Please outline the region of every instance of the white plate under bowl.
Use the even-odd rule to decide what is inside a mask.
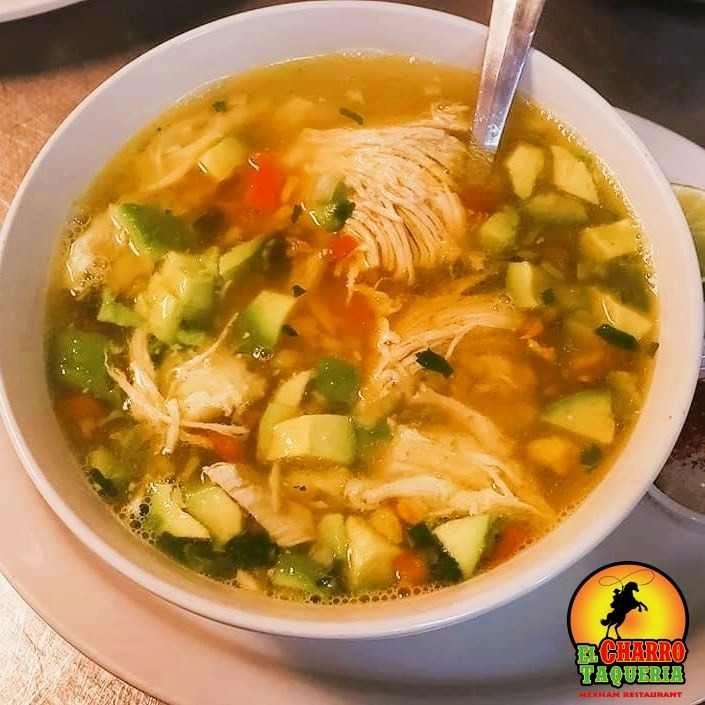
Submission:
[[[436,705],[484,705],[516,702],[525,705],[561,705],[575,701],[580,689],[565,617],[572,592],[593,569],[610,562],[646,562],[668,572],[681,588],[691,610],[685,685],[679,688],[681,705],[693,705],[705,696],[705,529],[680,522],[648,497],[605,542],[564,574],[511,605],[465,623],[431,633],[385,641],[351,642],[317,642],[266,636],[215,624],[165,603],[112,570],[74,538],[43,501],[17,460],[4,430],[0,429],[0,457],[5,458],[0,503],[0,568],[22,596],[61,635],[100,665],[141,689],[173,705],[227,705],[248,701],[261,705],[358,705],[364,704],[413,705],[432,702]],[[705,187],[705,151],[671,132],[635,116],[624,115],[673,181]]]

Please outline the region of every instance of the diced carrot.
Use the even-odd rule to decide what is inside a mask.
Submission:
[[[98,422],[110,412],[109,408],[104,404],[88,394],[80,392],[70,394],[59,399],[55,406],[57,414],[64,423],[70,435],[76,439],[91,436]]]
[[[266,213],[273,213],[281,204],[281,195],[284,183],[284,178],[273,157],[268,152],[258,152],[250,157],[248,164],[250,168],[247,173],[245,192],[245,205],[249,208]]]
[[[531,529],[527,524],[520,522],[513,522],[506,525],[502,531],[489,556],[489,563],[492,565],[497,565],[507,560],[516,554],[531,541],[532,534]]]
[[[392,567],[398,583],[409,586],[418,585],[425,583],[427,579],[428,571],[426,562],[422,556],[416,552],[412,551],[406,551],[394,557],[392,563]]]
[[[210,444],[212,450],[222,461],[229,462],[237,462],[242,460],[245,454],[246,444],[244,438],[236,438],[219,433],[215,431],[205,431],[203,434]]]
[[[477,213],[484,213],[491,214],[498,210],[502,204],[503,200],[501,192],[498,188],[494,188],[490,186],[475,184],[462,194],[461,199],[466,208],[471,211]]]
[[[530,316],[526,321],[519,335],[520,339],[524,340],[537,337],[543,333],[545,329],[545,326],[542,319],[537,316]]]
[[[424,520],[428,512],[427,508],[420,500],[413,498],[407,498],[403,497],[396,501],[395,510],[402,521],[408,525],[414,525]]]
[[[329,257],[330,261],[336,264],[348,257],[360,244],[358,239],[350,235],[343,233],[333,236],[329,249],[330,250]]]
[[[320,300],[324,302],[326,307],[337,320],[337,327],[342,335],[350,335],[365,339],[369,338],[375,328],[376,322],[375,314],[365,296],[358,292],[354,292],[351,297],[345,284],[336,280],[334,283],[320,287]]]

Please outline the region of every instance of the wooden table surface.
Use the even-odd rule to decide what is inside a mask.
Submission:
[[[212,19],[277,2],[266,1],[178,0],[150,2],[143,0],[90,0],[53,12],[0,25],[0,223],[4,217],[17,186],[39,148],[68,112],[98,84],[135,56],[163,40]],[[705,146],[705,4],[675,0],[549,0],[534,44],[583,78],[615,105],[647,117]],[[0,575],[0,705],[158,705],[157,701],[111,676],[72,648],[37,617]],[[413,4],[440,9],[484,22],[488,20],[492,0],[419,0]],[[699,404],[705,395],[699,390]]]

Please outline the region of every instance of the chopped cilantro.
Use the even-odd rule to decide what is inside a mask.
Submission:
[[[345,107],[341,107],[338,112],[343,116],[355,122],[359,125],[362,125],[364,121],[363,117],[359,114]]]
[[[440,373],[446,378],[451,376],[454,372],[453,368],[447,360],[442,356],[428,348],[427,350],[417,353],[415,357],[418,364],[425,369],[434,372]]]
[[[212,105],[213,110],[216,112],[224,112],[227,110],[227,106],[224,100],[216,100]]]
[[[596,334],[612,346],[627,350],[636,350],[639,346],[638,340],[630,334],[614,327],[608,324],[602,324],[595,331]]]

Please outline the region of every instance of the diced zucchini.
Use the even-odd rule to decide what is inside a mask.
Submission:
[[[209,336],[205,331],[197,329],[190,329],[180,328],[176,331],[175,342],[181,345],[189,347],[197,347],[203,345],[207,341]]]
[[[544,271],[529,262],[508,262],[505,282],[508,293],[517,307],[523,309],[532,309],[542,306],[541,293],[547,289],[550,283]]]
[[[613,403],[615,412],[618,418],[623,419],[627,419],[632,418],[635,410],[639,409],[642,403],[642,396],[637,384],[637,378],[634,374],[621,370],[617,370],[609,373],[606,378],[612,392]]]
[[[628,219],[623,219],[612,223],[585,228],[581,233],[579,239],[579,247],[582,255],[596,262],[604,262],[621,256],[634,254],[638,252],[638,235],[634,224]]]
[[[575,197],[554,192],[543,192],[535,195],[525,202],[523,207],[526,215],[531,219],[537,222],[554,225],[574,225],[583,223],[588,220],[588,213],[583,203]]]
[[[104,446],[98,446],[90,451],[86,459],[86,465],[89,471],[89,478],[93,481],[109,496],[116,496],[127,488],[134,475],[134,466],[120,461],[116,455],[108,448]],[[100,478],[96,477],[94,472],[99,473]]]
[[[348,541],[347,532],[343,515],[336,513],[330,513],[323,516],[318,525],[317,534],[318,538],[311,551],[311,555],[314,559],[327,566],[332,567],[335,561],[345,562],[347,557]]]
[[[526,454],[530,461],[542,468],[546,468],[559,475],[564,475],[577,466],[580,450],[576,443],[566,438],[554,435],[534,439],[526,445]]]
[[[599,323],[605,323],[632,336],[637,340],[641,340],[654,326],[652,319],[633,308],[622,303],[610,294],[597,288],[592,288],[590,292],[592,297],[592,312]]]
[[[545,409],[541,416],[542,419],[552,425],[602,444],[609,444],[614,440],[615,426],[611,392],[606,389],[595,389],[580,392],[560,399]]]
[[[532,195],[537,179],[544,167],[545,158],[543,149],[534,145],[523,143],[519,143],[505,162],[513,190],[520,199],[527,199]]]
[[[395,579],[393,560],[402,552],[400,548],[389,541],[370,528],[364,519],[354,516],[349,516],[345,523],[348,539],[347,564],[345,572],[348,588],[354,592],[384,588],[392,585]]]
[[[162,483],[150,483],[146,497],[149,501],[149,511],[144,521],[145,528],[158,534],[167,533],[175,537],[203,539],[210,539],[210,534],[204,525],[183,510],[179,493],[173,485]]]
[[[324,397],[333,407],[341,407],[344,411],[349,411],[357,398],[361,380],[359,371],[356,367],[348,362],[333,356],[326,356],[319,360],[314,369],[311,385],[313,389]]]
[[[465,579],[472,576],[485,549],[487,536],[490,525],[490,515],[479,515],[470,517],[465,517],[448,521],[436,526],[432,531],[433,535],[437,538],[443,548],[457,563]]]
[[[51,347],[51,365],[54,378],[61,385],[80,389],[99,399],[114,403],[120,398],[106,369],[107,338],[99,333],[82,331],[75,329],[67,329],[57,332],[53,337]]]
[[[256,454],[258,461],[264,462],[268,456],[272,438],[272,431],[275,425],[292,418],[296,416],[307,386],[313,373],[308,370],[297,373],[280,386],[265,409],[259,423]]]
[[[279,556],[271,572],[272,583],[277,587],[305,593],[309,595],[317,595],[330,596],[337,587],[335,579],[330,573],[327,567],[322,565],[307,555],[301,554],[286,553]]]
[[[104,292],[100,308],[97,315],[97,320],[102,322],[111,323],[123,327],[130,327],[137,328],[144,322],[143,318],[131,308],[121,303],[116,301],[114,297],[108,293]]]
[[[561,146],[552,145],[551,149],[553,160],[553,183],[560,190],[578,197],[594,204],[599,204],[599,198],[594,180],[586,164],[567,149]]]
[[[127,232],[130,239],[136,250],[140,253],[146,252],[155,260],[160,258],[171,250],[184,250],[194,241],[194,231],[187,222],[168,211],[154,206],[131,203],[125,203],[118,206],[116,210],[116,216],[119,223]]]
[[[187,512],[206,527],[213,538],[217,543],[223,545],[235,536],[242,533],[244,526],[243,513],[238,504],[220,487],[207,483],[184,492],[184,507]]]
[[[246,270],[248,266],[254,258],[261,250],[268,238],[265,236],[260,236],[251,240],[238,244],[220,257],[219,264],[219,272],[221,277],[225,280],[230,280],[240,276]]]
[[[250,353],[259,348],[274,350],[282,328],[295,302],[295,297],[268,290],[264,290],[257,295],[241,314],[236,324],[237,334],[240,339],[239,350]]]
[[[267,457],[268,462],[287,458],[313,458],[336,464],[351,465],[356,461],[357,453],[354,424],[349,417],[336,415],[325,414],[301,416],[284,421],[273,427],[271,441]]]
[[[210,175],[217,181],[225,181],[239,168],[247,164],[248,150],[241,140],[234,136],[226,136],[202,154],[198,161],[198,167],[205,173]]]
[[[197,255],[169,252],[164,259],[159,270],[152,276],[145,290],[138,296],[135,307],[137,312],[146,319],[150,332],[163,342],[169,344],[176,342],[179,329],[182,323],[191,324],[201,322],[208,316],[215,302],[218,251],[214,247],[202,254]]]
[[[589,298],[588,293],[585,287],[581,285],[571,284],[554,284],[552,287],[557,304],[565,311],[575,311],[579,309],[586,309],[589,305]]]
[[[503,209],[493,214],[485,221],[481,225],[478,232],[479,243],[482,249],[491,254],[497,254],[510,248],[516,243],[516,235],[519,222],[519,216],[516,210],[510,206],[505,206]]]

